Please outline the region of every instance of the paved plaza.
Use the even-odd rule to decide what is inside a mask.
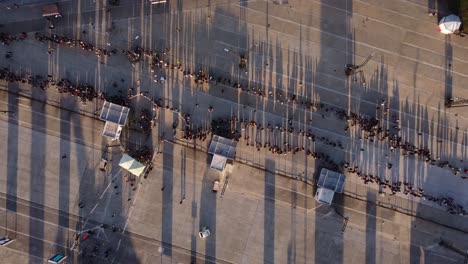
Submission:
[[[440,239],[448,239],[461,249],[467,250],[468,216],[449,212],[445,204],[391,190],[373,183],[367,184],[352,169],[393,183],[404,182],[432,197],[453,199],[457,206],[468,208],[467,113],[463,107],[445,108],[446,98],[467,98],[468,64],[467,39],[437,32],[437,17],[428,16],[429,9],[438,7],[441,16],[448,12],[443,3],[419,0],[377,1],[370,0],[208,1],[179,0],[153,6],[145,1],[121,0],[119,6],[110,5],[107,1],[57,1],[63,18],[52,19],[53,29],[41,15],[42,0],[22,0],[17,8],[11,7],[14,1],[0,1],[0,30],[16,36],[27,31],[28,38],[0,46],[0,67],[20,76],[37,75],[91,85],[99,95],[127,97],[128,92],[136,95],[128,101],[133,114],[119,141],[111,142],[101,136],[104,123],[96,117],[104,102],[97,99],[81,104],[78,96],[58,92],[52,84],[44,91],[25,82],[0,80],[0,147],[3,158],[0,162],[0,225],[15,242],[0,250],[1,257],[24,263],[42,263],[56,251],[69,254],[68,263],[427,263],[463,263],[463,256],[439,245]],[[235,119],[230,128],[240,134],[235,159],[224,174],[208,168],[211,158],[207,151],[211,136],[192,139],[184,137],[187,128],[204,132],[210,130],[214,121]],[[317,203],[314,198],[317,176],[323,167],[337,170],[348,176],[343,195],[336,195],[332,207]],[[144,177],[134,179],[117,165],[124,152],[143,146],[151,148],[155,154],[152,160],[153,170]],[[95,52],[49,41],[38,41],[37,36],[53,35],[79,39],[97,48],[117,51],[109,56],[96,56]],[[343,114],[378,119],[380,129],[388,133],[390,138],[374,138],[363,127],[343,118]],[[133,63],[122,53],[137,47],[158,52],[163,62],[160,68],[151,66],[151,55]],[[423,155],[409,155],[403,150],[390,148],[389,139],[394,137],[429,153],[433,162],[426,161]],[[145,108],[154,116],[151,135],[138,130],[138,113]],[[345,76],[345,64],[359,65],[371,55],[369,62],[355,75]],[[90,239],[75,241],[75,233],[93,229]],[[198,231],[206,225],[213,234],[207,239],[199,239]],[[222,181],[223,193],[212,193],[213,180]],[[102,157],[110,162],[105,173],[98,169]],[[202,72],[209,79],[203,83],[194,81]],[[246,68],[239,67],[241,56],[246,59]],[[305,153],[320,153],[320,159]],[[14,55],[10,58],[3,57],[6,51]],[[449,165],[437,166],[446,160]]]

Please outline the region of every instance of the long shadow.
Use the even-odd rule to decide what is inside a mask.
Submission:
[[[452,70],[453,50],[451,42],[451,36],[446,34],[445,39],[445,63],[444,67],[445,71],[445,94],[446,98],[452,98],[453,94],[453,83]]]
[[[200,201],[199,210],[199,230],[206,227],[210,230],[211,234],[208,240],[205,241],[205,253],[203,253],[207,256],[205,259],[205,263],[211,263],[213,259],[216,259],[216,246],[217,236],[216,234],[217,200],[212,191],[212,179],[206,173],[202,181],[202,185]]]
[[[268,158],[265,162],[265,169],[264,205],[264,251],[263,255],[264,263],[274,263],[275,257],[275,172],[275,161]]]
[[[173,148],[172,144],[164,144],[163,164],[163,168],[168,168],[163,170],[161,192],[162,190],[162,203],[163,203],[161,215],[162,219],[162,223],[161,240],[165,245],[164,250],[164,255],[172,256],[173,216],[173,186],[174,180],[173,178],[174,174],[172,170],[174,163],[173,158]],[[164,124],[164,118],[162,114],[161,119],[161,124]]]
[[[197,232],[199,231],[196,222],[198,214],[198,204],[196,198],[197,189],[196,178],[196,170],[195,172],[196,165],[196,161],[194,158],[192,161],[192,186],[193,186],[192,193],[191,215],[192,227],[192,232],[190,248],[191,250],[191,254],[190,259],[191,263],[196,263],[197,257],[196,259],[197,245],[197,237],[198,239]],[[196,151],[194,148],[192,151],[192,155],[194,156],[196,155]]]
[[[376,197],[375,192],[372,190],[368,192],[368,200],[373,202],[366,202],[366,220],[365,243],[366,247],[365,254],[365,263],[371,264],[374,263],[379,263],[376,259],[376,216],[375,218],[377,212],[375,203]]]
[[[69,212],[70,194],[70,182],[71,150],[71,145],[69,140],[62,137],[60,140],[60,150],[58,159],[60,164],[59,167],[59,172],[58,179],[59,183],[58,198],[58,207],[59,211],[64,212]],[[61,109],[60,112],[60,134],[65,137],[71,136],[71,124],[72,120],[69,111]],[[69,227],[68,217],[64,214],[58,214],[58,224],[65,228]],[[57,232],[56,236],[55,243],[59,244],[63,244],[64,242],[63,232]],[[80,157],[80,159],[83,158],[85,159],[87,157]],[[75,126],[76,129],[79,126]]]
[[[42,131],[46,125],[45,112],[45,105],[41,102],[33,101],[32,106],[32,129],[30,167],[31,171],[30,180],[30,201],[34,202],[38,206],[29,206],[30,213],[29,226],[30,233],[29,242],[29,256],[30,262],[34,262],[37,257],[44,258],[44,245],[41,239],[44,238],[44,226],[40,221],[44,221],[44,210],[43,206],[45,201],[45,186],[46,182],[45,177],[45,168],[46,162],[45,157],[48,151],[46,145],[46,137],[44,133],[34,133],[34,131]],[[37,92],[36,88],[33,92],[33,97]]]
[[[9,211],[16,215],[17,209],[17,204],[16,197],[17,199],[18,169],[17,171],[18,163],[18,153],[19,149],[18,128],[19,123],[18,120],[19,116],[18,109],[18,97],[12,93],[8,93],[8,109],[9,113],[8,119],[9,123],[8,128],[8,141],[7,172],[7,183],[6,190],[8,197],[6,204],[7,216]],[[12,223],[10,224],[16,225],[16,223]],[[11,223],[7,223],[7,226]]]
[[[320,52],[317,65],[315,71],[317,72],[335,75],[339,73],[330,73],[330,64],[339,64],[344,65],[348,63],[354,63],[354,50],[353,29],[350,28],[353,9],[351,1],[340,1],[331,3],[330,1],[322,0],[320,14]],[[315,263],[324,263],[326,260],[330,263],[344,263],[344,238],[333,234],[337,230],[325,230],[321,228],[321,221],[320,217],[315,217]],[[338,214],[343,215],[343,207],[345,201],[342,196],[336,195],[331,210],[336,210]],[[333,101],[340,107],[347,107],[351,104],[349,98],[337,98]],[[327,166],[326,162],[319,162],[317,159],[314,166],[315,170],[315,180],[319,176],[321,168]],[[314,91],[313,97],[326,100],[327,94],[319,91]],[[352,85],[345,80],[343,87],[339,87],[333,88],[344,91],[349,91]],[[332,54],[345,51],[346,56],[338,57],[337,55],[329,56]],[[341,159],[343,155],[332,154],[332,159]],[[338,222],[341,224],[345,221],[338,215]],[[316,84],[320,81],[319,78],[325,78],[317,76]],[[335,236],[330,240],[330,235]],[[339,51],[333,48],[339,47]],[[344,71],[344,69],[336,69],[340,71]],[[324,243],[324,237],[328,241]],[[345,78],[338,75],[338,78]],[[335,128],[328,128],[333,131]],[[346,109],[349,111],[353,109]],[[313,124],[314,120],[310,123]]]

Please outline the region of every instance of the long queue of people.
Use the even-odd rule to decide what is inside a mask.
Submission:
[[[365,173],[361,172],[358,166],[352,166],[347,162],[342,166],[350,173],[357,175],[365,184],[369,184],[374,183],[378,185],[384,189],[389,188],[392,196],[398,193],[402,193],[405,195],[409,195],[433,202],[441,206],[445,206],[447,212],[451,214],[464,215],[468,215],[468,212],[461,205],[457,204],[453,198],[449,197],[435,197],[425,193],[422,188],[415,188],[414,185],[408,182],[400,182],[402,181],[391,182],[388,180],[382,180],[379,176]]]
[[[384,189],[389,189],[392,195],[399,193],[416,197],[436,203],[441,206],[445,206],[448,213],[460,215],[466,215],[468,214],[463,207],[455,202],[453,198],[447,197],[435,197],[425,193],[422,188],[415,188],[413,184],[406,182],[397,181],[393,182],[387,179],[383,180],[379,176],[375,175],[362,173],[358,166],[352,166],[347,162],[341,164],[337,164],[326,154],[296,146],[292,147],[288,142],[284,147],[273,145],[268,142],[262,144],[258,142],[254,145],[247,143],[247,145],[255,146],[259,151],[261,147],[267,148],[274,154],[281,154],[286,155],[288,152],[293,154],[305,150],[305,154],[317,160],[327,163],[327,167],[333,170],[340,171],[344,168],[348,172],[356,175],[362,180],[364,184],[371,184],[375,183]],[[239,120],[234,116],[230,118],[221,118],[213,120],[211,127],[205,129],[200,127],[192,129],[188,125],[184,129],[183,139],[188,141],[196,139],[204,141],[209,134],[215,134],[234,139],[237,141],[243,140],[247,142],[250,141],[250,137],[243,137],[241,133],[232,129],[234,123],[240,121],[241,126],[245,128],[249,126],[254,126],[262,131],[262,127],[252,120],[251,121]],[[334,147],[343,148],[341,142],[334,142],[322,136],[315,135],[309,131],[309,132],[300,131],[298,135],[304,136],[313,141],[319,141],[323,144]],[[287,130],[278,125],[273,127],[269,123],[266,128],[271,131],[276,130],[283,132],[288,132]],[[185,121],[190,120],[190,115],[182,115]],[[392,164],[387,162],[387,168],[391,170]]]
[[[59,93],[66,93],[79,98],[83,104],[96,98],[101,97],[104,99],[104,94],[99,95],[95,90],[94,87],[86,83],[82,84],[78,83],[74,83],[67,79],[56,80],[55,81],[51,75],[44,77],[40,75],[23,75],[13,72],[6,68],[2,68],[4,69],[0,69],[0,79],[5,81],[12,82],[17,82],[25,84],[29,84],[34,89],[38,88],[44,91],[50,87],[54,87]]]
[[[344,131],[348,131],[349,127],[357,125],[365,132],[363,138],[371,142],[378,140],[383,141],[388,141],[390,150],[401,149],[400,153],[404,156],[409,156],[416,155],[432,165],[443,167],[448,167],[456,175],[461,173],[468,174],[468,169],[459,167],[454,163],[447,161],[440,160],[440,158],[432,155],[430,150],[424,147],[419,147],[408,142],[403,142],[401,137],[398,134],[398,125],[384,129],[384,125],[376,118],[362,115],[352,112],[348,114],[345,110],[340,108],[313,101],[307,98],[292,94],[288,96],[283,96],[283,91],[276,91],[274,95],[271,90],[267,96],[275,97],[278,102],[285,103],[291,103],[304,106],[307,109],[311,109],[317,111],[332,113],[340,119],[344,119],[348,122]],[[170,69],[180,69],[183,73],[185,77],[193,78],[195,83],[200,84],[209,83],[226,85],[246,92],[265,97],[267,95],[264,90],[257,86],[245,85],[240,81],[233,81],[229,78],[210,74],[201,69],[197,71],[183,70],[181,62],[171,63],[163,57],[168,54],[169,50],[165,49],[162,53],[137,47],[132,50],[122,50],[122,53],[127,56],[132,63],[140,61],[142,58],[147,57],[151,58],[151,67],[153,71],[156,69],[163,69],[163,66]],[[73,47],[78,45],[85,50],[94,51],[99,55],[102,53],[106,55],[118,53],[116,49],[110,50],[96,48],[92,45],[81,40],[66,37],[53,34],[49,36],[36,33],[35,38],[40,41],[51,41],[59,44],[63,44]],[[74,87],[68,84],[57,90],[68,92],[75,96],[80,96],[83,102],[92,98],[93,89],[86,85]],[[43,80],[38,86],[42,89],[46,89],[48,80]],[[382,104],[377,106],[378,109],[384,107],[385,101],[383,100]],[[394,115],[393,119],[397,124],[399,119]],[[273,146],[273,151],[279,148]],[[279,153],[284,153],[280,148]],[[388,113],[388,106],[386,109]]]
[[[12,82],[18,82],[27,83],[45,90],[48,84],[55,85],[60,92],[67,92],[77,96],[83,93],[88,100],[92,100],[98,96],[91,85],[74,85],[68,80],[53,81],[50,76],[43,78],[40,75],[24,77],[11,72],[7,69],[0,69],[0,79]],[[185,125],[183,138],[187,140],[192,140],[196,138],[203,141],[207,139],[207,136],[213,132],[238,140],[242,139],[241,133],[237,130],[233,130],[234,123],[239,121],[235,116],[228,119],[218,119],[213,121],[212,128],[205,129],[201,127],[192,130],[189,124]],[[414,189],[413,184],[404,182],[404,194],[408,194],[443,205],[447,206],[447,211],[452,214],[466,215],[467,213],[462,206],[458,205],[450,198],[439,198],[424,194],[422,189]],[[384,188],[388,187],[395,194],[401,191],[401,187],[402,183],[400,181],[392,183],[387,180],[383,181],[377,176],[361,174],[358,167],[349,168],[348,164],[343,165],[351,173],[356,173],[366,184],[375,182]],[[268,149],[274,154],[281,154],[294,153],[304,151],[304,147],[292,146],[288,144],[284,147],[267,142],[262,145],[259,141],[255,145],[259,151],[261,146]],[[337,164],[326,154],[315,152],[308,149],[304,153],[311,156],[315,159],[328,163],[329,168],[333,170],[339,170],[341,166]],[[304,136],[313,141],[318,140],[325,144],[343,149],[341,142],[334,142],[324,137],[317,136],[309,131],[307,132],[300,130],[298,134]],[[240,120],[241,127],[246,128],[250,126],[261,130],[266,129],[261,124],[257,124],[254,120],[248,121],[244,120]],[[271,133],[275,130],[282,132],[294,133],[294,129],[287,129],[277,125],[273,126],[268,123],[266,127]],[[420,151],[413,148],[406,142],[401,149],[417,152]],[[140,157],[142,162],[146,162],[146,159],[150,157],[150,153],[135,156]],[[128,98],[122,96],[118,97],[113,96],[110,100],[117,98],[128,104]],[[150,116],[142,113],[142,120],[150,120]],[[190,115],[183,115],[186,122],[190,120]],[[158,108],[162,106],[159,101],[155,102]],[[370,121],[354,120],[365,124]],[[426,156],[428,151],[423,149],[422,154]],[[395,141],[399,142],[397,138],[392,141],[394,146]],[[443,166],[450,166],[446,161]],[[149,126],[150,122],[143,122]],[[98,95],[104,98],[104,94]],[[247,137],[243,140],[249,140]]]
[[[273,97],[282,104],[292,103],[298,106],[302,106],[307,109],[311,109],[317,111],[333,113],[340,119],[346,119],[348,123],[345,128],[346,132],[350,126],[358,125],[365,133],[364,138],[370,141],[379,140],[389,140],[391,151],[397,146],[405,150],[405,147],[417,148],[416,146],[402,143],[396,132],[391,134],[391,129],[399,130],[397,124],[391,128],[384,129],[380,121],[376,118],[362,115],[352,112],[348,114],[345,110],[338,107],[327,105],[323,103],[314,101],[306,97],[289,93],[287,97],[284,92],[280,90],[267,92],[259,85],[251,84],[248,80],[240,81],[231,81],[230,77],[208,73],[209,71],[201,69],[194,71],[187,69],[182,69],[182,65],[180,62],[172,63],[163,56],[168,54],[169,49],[158,52],[137,47],[130,50],[122,50],[122,53],[127,56],[130,62],[134,63],[140,61],[145,57],[151,58],[150,65],[153,71],[156,69],[163,69],[163,67],[170,69],[180,69],[183,73],[185,77],[192,78],[196,84],[220,84],[232,87],[246,92],[265,97]],[[73,47],[78,45],[83,49],[100,53],[109,54],[113,54],[117,53],[117,49],[109,50],[96,48],[92,45],[81,40],[70,38],[53,34],[49,36],[36,33],[36,39],[42,41],[47,40],[52,41],[58,44],[65,44]],[[426,149],[421,152],[426,158],[427,162],[431,161],[435,163],[430,151]],[[462,168],[456,168],[455,164],[450,164],[453,168],[454,173],[457,174],[461,172]],[[382,104],[377,106],[377,108],[384,108],[385,99]],[[396,124],[399,119],[395,118]],[[388,106],[385,111],[388,113]],[[402,151],[404,156],[406,151]],[[442,164],[447,162],[438,162]]]

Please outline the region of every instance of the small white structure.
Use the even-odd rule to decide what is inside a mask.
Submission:
[[[199,231],[199,237],[201,238],[205,238],[209,237],[211,233],[209,228],[205,227],[201,227],[203,228]]]
[[[119,162],[119,166],[123,168],[132,174],[136,176],[140,176],[144,171],[145,169],[145,165],[144,165],[133,158],[126,154],[124,154]]]
[[[111,139],[115,140],[119,138],[123,127],[126,124],[130,109],[126,107],[106,101],[103,106],[100,116],[100,120],[106,121],[102,135]]]
[[[346,178],[345,175],[323,168],[320,173],[319,179],[317,184],[318,188],[315,196],[315,200],[328,205],[332,205],[333,198],[335,193],[341,193],[344,191],[344,187]]]
[[[455,33],[459,29],[461,25],[461,21],[459,17],[455,15],[451,14],[451,15],[445,17],[440,20],[439,24],[439,28],[442,34],[451,34]]]
[[[211,163],[210,168],[218,170],[223,171],[226,165],[227,160],[234,160],[237,145],[237,141],[233,140],[218,136],[219,135],[214,135],[210,144],[208,151],[208,153],[213,154],[213,158]]]

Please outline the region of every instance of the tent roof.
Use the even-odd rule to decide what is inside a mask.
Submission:
[[[127,120],[129,113],[130,108],[116,104],[106,101],[103,106],[100,117],[101,120],[108,121],[114,123],[115,123],[121,126],[124,126]]]
[[[334,195],[335,192],[332,190],[325,188],[318,188],[315,197],[315,199],[320,202],[330,205],[332,204],[332,202]]]
[[[131,173],[136,176],[140,176],[143,172],[145,168],[145,166],[133,158],[126,154],[123,154],[123,155],[120,161],[119,162],[119,166],[125,169]]]
[[[439,24],[439,28],[442,34],[452,34],[457,30],[459,29],[461,25],[461,21],[459,17],[455,15],[451,14],[451,15],[445,17],[440,20]]]
[[[212,161],[210,165],[210,168],[216,169],[222,171],[224,170],[226,164],[227,158],[216,154],[214,154]]]
[[[116,139],[120,137],[120,132],[121,134],[122,127],[115,123],[106,121],[102,135],[113,139]]]
[[[237,145],[237,141],[233,140],[218,136],[219,135],[214,135],[208,150],[208,153],[213,154],[215,154],[224,157],[228,159],[233,160],[235,155]]]
[[[338,193],[342,193],[343,192],[346,178],[345,175],[323,168],[322,167],[317,185],[324,188],[331,190]]]

